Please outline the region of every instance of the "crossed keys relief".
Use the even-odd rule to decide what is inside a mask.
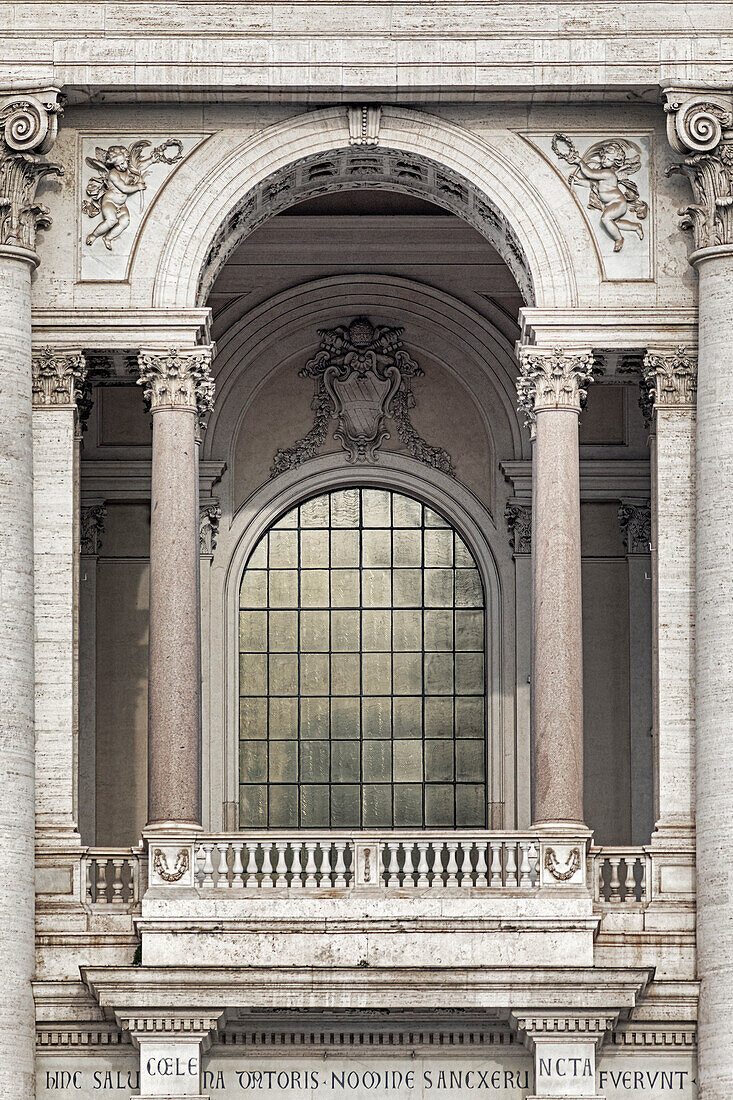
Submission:
[[[326,439],[329,423],[334,417],[338,423],[332,437],[340,441],[351,463],[377,462],[380,444],[391,436],[385,424],[389,417],[394,423],[400,440],[412,457],[445,473],[454,474],[451,457],[446,450],[427,443],[411,424],[410,411],[415,404],[410,380],[425,373],[403,347],[401,336],[403,329],[373,324],[365,317],[357,317],[348,324],[332,329],[319,330],[321,341],[319,350],[299,372],[299,376],[314,378],[315,390],[312,406],[315,414],[313,426],[308,433],[290,447],[276,451],[271,471],[273,477],[316,456]]]
[[[613,242],[613,252],[619,252],[623,248],[625,231],[635,233],[640,240],[644,239],[643,221],[648,217],[649,205],[640,195],[638,185],[628,177],[638,172],[641,167],[641,149],[633,142],[624,138],[616,138],[595,142],[581,155],[572,141],[566,134],[555,133],[551,142],[552,150],[558,158],[573,166],[568,178],[569,187],[590,187],[588,209],[600,212],[600,224]]]
[[[91,218],[102,217],[85,239],[86,246],[91,247],[96,239],[101,239],[107,250],[112,251],[112,242],[126,230],[130,223],[129,203],[136,195],[142,213],[146,185],[145,174],[154,164],[161,163],[172,165],[181,160],[183,155],[183,143],[178,139],[169,139],[154,148],[149,140],[141,139],[128,146],[112,145],[107,148],[96,147],[94,157],[85,157],[86,164],[98,173],[88,181],[85,192],[87,197],[82,203],[83,214]]]

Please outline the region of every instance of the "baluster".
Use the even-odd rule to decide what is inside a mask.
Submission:
[[[327,842],[321,842],[321,853],[320,882],[321,888],[332,888],[331,874],[332,868],[332,861],[331,844]]]
[[[531,876],[534,873],[534,881],[536,886],[539,886],[540,880],[540,851],[539,846],[536,842],[532,842],[529,849],[530,869]]]
[[[112,899],[111,900],[112,904],[118,905],[123,903],[123,889],[122,870],[124,863],[124,859],[118,858],[114,858],[112,862],[114,870]]]
[[[609,901],[613,903],[618,903],[622,900],[621,895],[621,889],[619,875],[620,861],[620,857],[616,856],[610,856],[609,861],[611,868],[610,891]]]
[[[216,888],[229,888],[228,873],[228,859],[229,841],[220,841],[215,844],[218,851],[218,859]]]
[[[203,870],[203,887],[214,887],[213,873],[214,869],[212,859],[212,852],[215,845],[211,842],[202,842],[202,848],[205,854]]]
[[[427,853],[429,842],[421,840],[416,842],[416,846],[418,855],[417,874],[417,887],[426,887],[430,885],[428,873],[429,871],[429,865]]]
[[[242,859],[243,843],[239,841],[232,842],[232,847],[234,854],[234,858],[232,868],[232,882],[231,884],[233,888],[243,888],[244,884],[243,877],[243,866]]]
[[[336,856],[335,863],[335,869],[334,888],[344,888],[347,886],[345,872],[345,854],[346,842],[342,840],[336,840],[334,844]]]
[[[501,852],[502,846],[501,842],[490,842],[491,858],[491,875],[490,886],[502,887],[502,867]]]
[[[531,886],[531,879],[529,853],[529,843],[526,841],[519,841],[520,853],[520,866],[519,885],[526,887]]]
[[[453,887],[458,885],[458,869],[457,858],[458,842],[454,841],[447,841],[445,845],[448,855],[446,869],[445,887]]]
[[[275,846],[277,853],[277,858],[275,870],[275,887],[287,887],[287,867],[286,858],[287,840],[275,840]]]
[[[398,888],[400,884],[399,851],[400,847],[399,841],[387,841],[389,857],[387,872],[387,882],[386,884],[388,888]],[[405,861],[408,857],[405,853]]]
[[[246,842],[248,858],[247,864],[245,885],[248,887],[257,887],[257,872],[258,872],[256,855],[257,849],[257,842],[251,839]]]
[[[93,867],[92,861],[87,861],[85,866],[86,874],[86,896],[89,903],[92,904],[94,900],[94,890]]]
[[[476,852],[477,854],[475,872],[475,887],[487,887],[487,876],[486,847],[484,842],[480,841],[476,845]]]
[[[306,868],[305,887],[317,887],[317,867],[315,855],[317,843],[313,841],[306,841],[305,846],[307,855],[306,862]]]
[[[303,888],[302,869],[302,841],[293,841],[291,844],[292,855],[291,876],[291,887],[296,889]]]
[[[272,852],[272,842],[262,844],[263,859],[261,868],[262,874],[260,886],[265,889],[273,887],[271,854]]]
[[[514,842],[510,842],[505,845],[506,857],[506,886],[518,886],[516,852],[516,847]]]
[[[107,895],[107,878],[106,874],[108,862],[106,858],[98,858],[96,861],[96,891],[95,904],[106,904],[108,900]]]

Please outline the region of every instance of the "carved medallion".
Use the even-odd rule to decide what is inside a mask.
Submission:
[[[315,415],[312,429],[291,447],[278,451],[274,457],[270,476],[275,476],[315,456],[326,439],[329,421],[335,418],[338,423],[332,437],[340,441],[351,463],[372,463],[378,461],[378,451],[382,442],[390,437],[385,420],[392,418],[401,442],[414,458],[448,474],[454,473],[450,455],[443,449],[427,443],[415,430],[408,411],[415,405],[410,380],[423,375],[423,371],[402,346],[401,328],[374,326],[366,317],[359,317],[346,324],[330,330],[319,330],[321,348],[299,373],[300,377],[312,377],[317,385],[312,405]]]

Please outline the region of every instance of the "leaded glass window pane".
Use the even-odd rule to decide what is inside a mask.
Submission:
[[[305,502],[284,515],[260,541],[250,557],[240,588],[240,825],[245,828],[484,826],[486,818],[484,599],[479,572],[469,548],[442,515],[410,497],[385,490],[353,488],[326,493]]]

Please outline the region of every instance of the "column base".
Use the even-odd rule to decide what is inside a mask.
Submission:
[[[142,832],[143,839],[160,837],[171,838],[190,838],[191,834],[203,832],[203,827],[199,822],[191,821],[155,821],[146,825]]]

